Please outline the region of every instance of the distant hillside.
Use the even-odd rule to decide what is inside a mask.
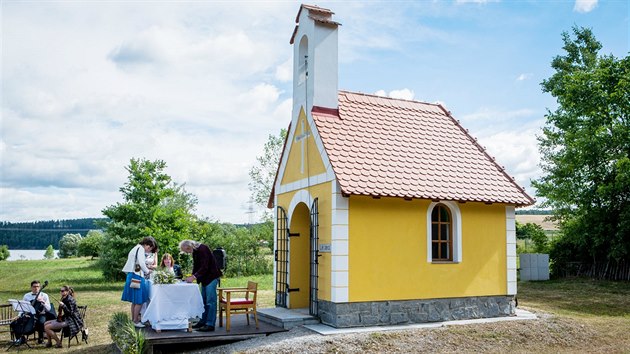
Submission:
[[[554,231],[558,230],[557,223],[551,221],[547,218],[553,215],[522,215],[516,214],[516,221],[523,224],[532,223],[540,225],[544,230],[549,231]]]
[[[0,245],[7,245],[9,249],[46,249],[50,244],[57,250],[59,245],[59,241],[63,235],[70,233],[76,234],[77,233],[85,236],[89,230],[99,229],[99,222],[109,220],[105,218],[86,218],[82,219],[56,220],[42,221],[11,223],[13,222],[0,221]]]
[[[517,209],[516,211],[516,215],[551,215],[553,214],[552,210],[542,209]]]

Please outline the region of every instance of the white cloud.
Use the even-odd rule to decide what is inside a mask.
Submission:
[[[497,163],[505,168],[506,172],[515,179],[518,185],[525,188],[529,195],[535,198],[535,191],[531,186],[531,180],[539,178],[542,172],[539,166],[540,162],[540,155],[537,148],[537,144],[536,135],[541,133],[539,127],[526,127],[528,128],[517,130],[508,130],[489,133],[486,135],[478,136],[480,144],[485,147],[487,152],[492,156],[496,158]]]
[[[575,0],[575,2],[573,10],[580,13],[587,13],[591,11],[597,6],[598,2],[598,0]]]
[[[0,143],[0,219],[10,221],[98,216],[101,209],[122,199],[117,189],[126,181],[129,158],[163,159],[168,165],[167,173],[199,198],[197,214],[231,222],[246,221],[248,170],[269,136],[288,126],[292,107],[291,97],[292,49],[288,43],[300,2],[52,2],[8,2],[2,3],[2,87]],[[339,31],[340,88],[370,92],[382,87],[398,87],[403,89],[376,92],[384,96],[415,100],[415,93],[406,86],[422,92],[421,101],[447,101],[450,108],[523,185],[536,172],[536,134],[546,106],[555,104],[534,85],[507,85],[498,78],[531,81],[531,74],[514,71],[524,67],[538,72],[549,68],[549,57],[537,48],[557,48],[557,39],[548,34],[562,32],[561,23],[542,27],[530,18],[543,10],[551,14],[558,4],[522,2],[522,6],[455,6],[455,2],[421,1],[392,6],[386,2],[337,2],[326,5],[336,13],[334,18],[343,24]],[[624,8],[619,2],[577,2],[575,11]],[[617,41],[597,37],[619,53]],[[606,12],[616,17],[608,22],[618,23],[621,10]],[[566,14],[572,22],[581,15],[574,12]],[[467,1],[483,4],[491,1]]]
[[[379,90],[374,93],[374,94],[378,96],[389,97],[399,99],[409,100],[413,100],[415,95],[414,91],[407,88],[402,88],[404,89],[397,90],[393,90],[388,93],[387,92],[383,90]]]
[[[504,122],[513,122],[517,120],[534,117],[538,114],[533,109],[521,109],[509,111],[506,111],[498,109],[485,107],[480,107],[476,112],[463,115],[459,118],[466,122],[474,122],[481,121],[485,122],[489,121]]]
[[[291,15],[298,8],[292,4],[254,4],[241,8],[204,3],[182,6],[171,2],[148,7],[138,3],[88,4],[74,3],[64,6],[49,2],[37,7],[26,2],[3,5],[3,85],[1,146],[0,220],[15,221],[99,216],[103,208],[121,200],[118,188],[125,182],[130,158],[162,159],[168,164],[167,173],[198,197],[197,215],[242,223],[248,216],[240,205],[248,199],[248,171],[269,135],[287,126],[290,118],[289,94],[279,87],[274,72],[292,53],[286,39],[293,27]],[[260,18],[271,21],[275,26],[261,25]],[[288,33],[279,33],[278,28],[286,28]]]
[[[352,1],[335,3],[336,20],[343,24],[339,33],[339,41],[345,45],[339,47],[339,59],[341,63],[350,63],[358,61],[372,61],[376,53],[386,53],[391,52],[404,53],[411,47],[433,42],[444,44],[452,44],[458,42],[457,36],[437,26],[430,26],[408,14],[416,12],[428,14],[435,10],[433,6],[426,6],[427,2],[408,2],[403,6],[392,6],[387,2],[356,2]],[[404,35],[400,34],[404,28]]]
[[[535,191],[531,186],[531,180],[539,178],[542,172],[539,166],[540,162],[540,155],[538,150],[537,135],[541,134],[541,127],[543,123],[542,114],[533,109],[504,110],[496,108],[481,107],[475,113],[461,115],[462,125],[470,130],[470,134],[477,139],[480,145],[485,148],[489,155],[495,157],[498,164],[504,167],[507,173],[514,177],[518,185],[525,187],[529,195],[535,198]]]
[[[293,76],[293,58],[289,57],[287,60],[276,67],[275,76],[276,79],[282,82],[288,82],[292,80]]]
[[[413,100],[415,95],[414,91],[406,88],[402,88],[404,89],[390,91],[389,96],[389,97],[408,100]]]

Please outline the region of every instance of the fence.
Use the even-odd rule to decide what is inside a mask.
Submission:
[[[519,256],[520,263],[519,272],[521,281],[532,281],[549,280],[549,254],[521,253]]]
[[[603,280],[621,280],[630,281],[630,263],[623,261],[621,262],[611,262],[590,264],[586,264],[579,262],[569,262],[561,272],[561,277],[568,277],[577,276],[593,278]]]

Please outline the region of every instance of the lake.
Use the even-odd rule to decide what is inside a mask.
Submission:
[[[24,260],[40,260],[45,259],[44,256],[46,250],[19,250],[9,249],[10,255],[7,261]],[[55,257],[58,257],[58,250],[54,250]]]

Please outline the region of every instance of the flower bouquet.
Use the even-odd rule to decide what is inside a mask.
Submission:
[[[178,282],[178,280],[173,273],[166,269],[159,269],[154,271],[153,280],[154,284],[173,284]]]

